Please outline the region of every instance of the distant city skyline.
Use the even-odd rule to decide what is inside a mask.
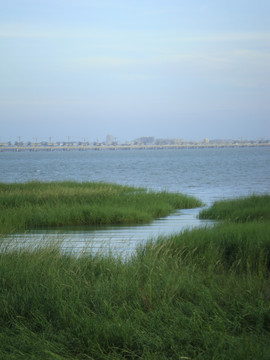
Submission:
[[[27,0],[10,0],[1,2],[0,23],[0,142],[11,141],[32,141],[36,138],[40,141],[67,141],[68,137],[81,142],[85,137],[89,141],[105,141],[107,134],[113,134],[120,143],[144,136],[153,136],[157,138],[180,138],[193,141],[201,141],[205,138],[214,139],[245,139],[254,140],[270,138],[270,2],[266,0],[253,1],[249,0],[191,0],[187,2],[152,0],[127,1],[123,0],[49,0],[45,1]]]
[[[242,138],[221,139],[216,139],[206,138],[198,140],[193,139],[173,138],[156,138],[153,136],[143,136],[138,138],[127,140],[122,142],[118,140],[118,138],[110,134],[108,134],[100,139],[92,140],[85,137],[83,138],[77,138],[68,136],[67,139],[53,139],[51,136],[47,139],[40,139],[36,137],[31,140],[27,140],[19,137],[15,140],[0,141],[0,146],[4,144],[10,144],[14,145],[19,144],[25,145],[30,144],[32,145],[37,144],[69,144],[102,144],[107,145],[122,144],[146,144],[179,143],[216,143],[221,142],[225,143],[242,142],[258,142],[269,143],[270,139],[264,138],[252,139]]]
[[[38,136],[31,137],[13,136],[9,138],[4,138],[0,136],[0,143],[13,142],[11,143],[20,142],[26,143],[29,142],[33,143],[38,142],[86,142],[90,143],[97,142],[104,143],[108,142],[107,137],[108,135],[104,134],[104,135],[98,138],[93,138],[85,136],[67,136],[63,138],[58,138],[50,136],[48,137]],[[115,142],[120,143],[131,142],[135,141],[140,138],[145,137],[152,137],[156,140],[162,140],[160,139],[169,140],[173,140],[180,139],[185,142],[201,142],[206,140],[204,139],[208,139],[211,141],[252,141],[269,140],[270,136],[268,137],[261,136],[256,138],[254,137],[249,138],[241,136],[240,137],[222,138],[223,137],[215,138],[211,138],[207,137],[201,138],[197,138],[169,137],[155,137],[150,135],[148,136],[140,136],[136,138],[123,139],[123,140],[116,136],[112,135]]]

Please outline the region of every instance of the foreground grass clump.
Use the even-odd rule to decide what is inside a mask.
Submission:
[[[119,258],[87,255],[79,257],[64,254],[55,246],[31,249],[0,248],[0,359],[59,359],[63,360],[80,359],[110,360],[127,359],[170,360],[187,359],[244,360],[248,359],[269,360],[270,353],[270,221],[260,216],[260,206],[254,214],[253,207],[247,206],[245,221],[220,223],[210,228],[198,228],[158,240],[140,248],[132,258],[124,262]]]
[[[211,207],[200,212],[200,219],[207,219],[226,220],[236,222],[242,222],[254,220],[270,220],[270,195],[252,195],[254,196],[240,198],[236,199],[219,201],[215,202]]]
[[[4,359],[126,359],[230,359],[237,360],[256,359],[265,360],[270,358],[270,263],[270,224],[258,223],[218,225],[212,229],[198,229],[159,240],[140,249],[133,258],[125,262],[111,257],[87,256],[79,258],[62,254],[57,248],[16,250],[7,249],[0,252],[0,357]]]
[[[158,217],[166,216],[176,209],[183,208],[189,208],[201,206],[201,202],[192,197],[177,193],[170,193],[165,191],[159,192],[148,191],[147,189],[113,184],[99,183],[53,182],[49,183],[35,182],[28,183],[0,184],[0,232],[7,232],[32,229],[44,227],[53,227],[77,225],[122,224],[147,223]]]

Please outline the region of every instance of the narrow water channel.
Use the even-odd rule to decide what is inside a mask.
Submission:
[[[111,226],[75,228],[35,230],[20,234],[13,234],[6,237],[2,242],[2,246],[17,247],[17,248],[30,246],[32,248],[50,243],[59,244],[60,248],[65,252],[77,255],[88,253],[97,254],[97,253],[106,254],[111,253],[116,256],[120,255],[124,258],[131,256],[139,245],[143,245],[151,239],[154,240],[163,235],[169,235],[180,232],[188,228],[192,228],[200,226],[204,226],[214,223],[211,221],[198,219],[198,215],[201,208],[180,210],[167,217],[158,219],[147,225],[127,226]]]

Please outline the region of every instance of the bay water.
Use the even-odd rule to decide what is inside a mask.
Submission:
[[[159,150],[132,150],[68,151],[10,152],[0,152],[0,182],[26,182],[35,180],[44,181],[57,181],[70,180],[79,182],[88,181],[99,181],[144,187],[158,191],[164,190],[192,195],[202,200],[207,207],[217,200],[249,195],[270,193],[270,147],[245,147],[241,148],[218,148]],[[162,235],[168,235],[195,226],[203,226],[210,223],[197,218],[200,209],[180,210],[164,219],[158,219],[150,225],[122,227],[95,227],[67,229],[55,229],[48,232],[41,229],[22,234],[12,235],[12,243],[18,246],[31,242],[38,244],[48,241],[59,241],[63,249],[70,251],[81,252],[89,249],[93,252],[105,252],[109,251],[124,255],[132,254],[138,245]]]

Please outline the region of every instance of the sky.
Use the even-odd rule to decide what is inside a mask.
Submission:
[[[104,141],[107,134],[112,134],[120,143],[144,136],[153,136],[157,138],[177,138],[186,140],[221,139],[270,139],[270,0],[188,0],[0,0],[0,141],[68,141]]]

